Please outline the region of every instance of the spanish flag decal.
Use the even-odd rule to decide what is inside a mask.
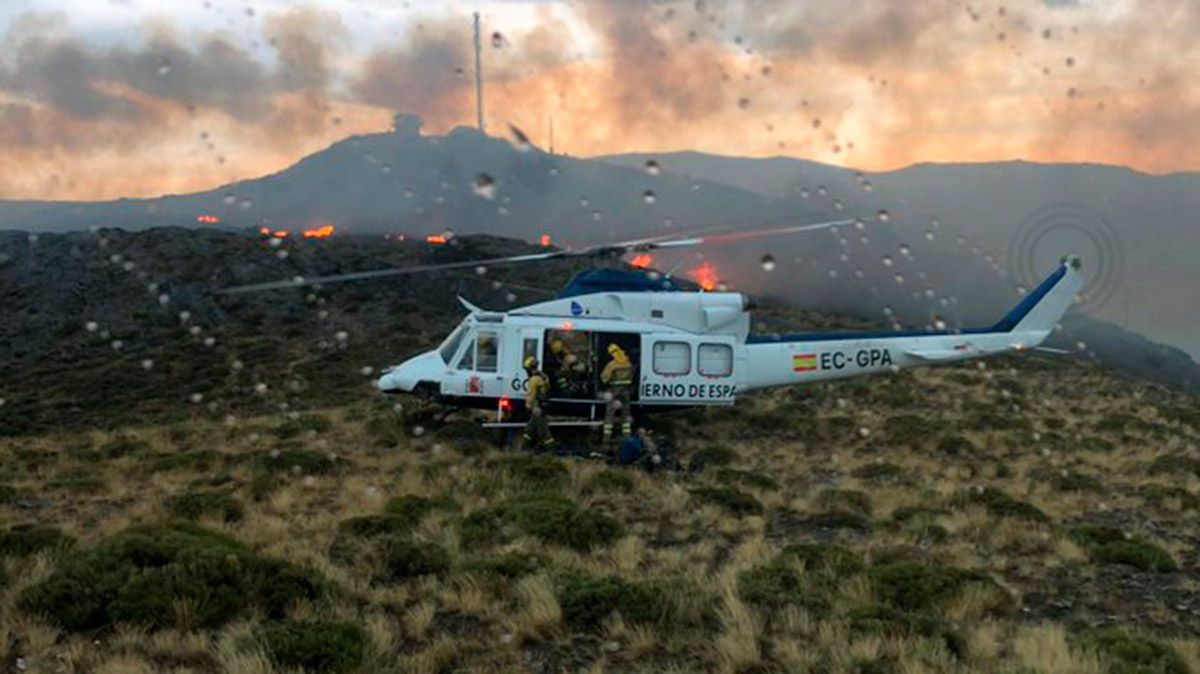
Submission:
[[[817,355],[812,353],[806,354],[797,354],[793,355],[793,368],[795,372],[807,372],[817,370]]]

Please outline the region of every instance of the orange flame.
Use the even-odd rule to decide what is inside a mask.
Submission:
[[[431,244],[438,245],[442,245],[448,242],[447,236],[442,235],[435,234],[426,236],[426,242]]]
[[[540,242],[541,246],[545,247],[549,246],[551,242],[551,238],[549,234],[542,234],[540,238]]]
[[[643,269],[648,267],[653,263],[654,259],[652,255],[647,253],[642,253],[635,256],[630,262],[631,265],[636,268]]]
[[[265,227],[261,227],[259,231],[260,234],[266,236],[271,234],[271,230],[269,228]]]
[[[325,238],[331,236],[334,232],[336,228],[332,225],[325,225],[323,226],[304,230],[303,234],[304,238]]]
[[[204,214],[197,216],[197,222],[201,223],[210,224],[216,224],[221,222],[221,218],[219,216],[207,214]]]
[[[700,287],[706,291],[712,291],[717,287],[718,279],[716,271],[710,262],[705,262],[699,267],[691,270],[690,272]]]
[[[277,230],[272,233],[275,238],[286,238],[291,233],[287,230]]]

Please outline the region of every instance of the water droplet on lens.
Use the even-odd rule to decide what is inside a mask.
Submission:
[[[661,167],[657,161],[653,159],[647,159],[644,165],[644,168],[647,173],[651,175],[657,175],[661,172]]]
[[[910,256],[911,252],[910,247],[906,244],[901,244],[898,249],[900,254],[906,257]]]
[[[656,201],[656,196],[653,190],[646,189],[643,193],[643,200],[648,204],[652,204]]]
[[[930,230],[926,230],[925,234],[924,235],[927,241],[933,241],[935,237],[933,232]]]
[[[776,266],[776,261],[774,257],[768,254],[763,256],[761,260],[761,264],[764,271],[770,272],[775,270]]]
[[[749,109],[750,105],[750,99],[743,97],[738,100],[738,107],[743,110]]]
[[[887,267],[893,266],[894,262],[890,255],[884,255],[881,259],[883,265]]]
[[[502,48],[506,43],[506,39],[504,35],[498,31],[492,33],[491,39],[491,43],[494,48]]]
[[[890,213],[886,210],[879,210],[877,214],[879,221],[884,222],[890,222]]]
[[[895,282],[899,285],[904,283],[904,277],[900,274],[896,274],[894,278],[895,278]]]
[[[495,180],[489,175],[482,172],[476,175],[473,185],[473,190],[476,196],[489,200],[494,199],[496,188]]]

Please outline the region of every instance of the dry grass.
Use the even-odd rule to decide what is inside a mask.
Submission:
[[[273,436],[278,418],[245,419],[233,426],[201,420],[184,427],[128,429],[118,433],[145,442],[145,452],[90,462],[65,447],[101,447],[119,434],[61,435],[0,440],[0,457],[17,492],[50,499],[39,510],[0,505],[4,523],[56,525],[85,548],[133,524],[164,521],[164,501],[216,476],[245,509],[240,521],[203,523],[244,542],[257,552],[310,568],[337,589],[333,596],[288,607],[292,620],[334,620],[362,625],[370,641],[360,671],[788,671],[853,672],[872,662],[886,672],[1101,672],[1107,664],[1073,648],[1069,628],[1112,614],[1135,633],[1159,636],[1200,673],[1200,629],[1174,604],[1200,597],[1196,568],[1138,577],[1168,602],[1112,586],[1070,529],[1079,523],[1106,524],[1155,541],[1185,565],[1200,531],[1189,499],[1200,493],[1200,477],[1183,472],[1150,474],[1148,465],[1166,453],[1197,457],[1200,430],[1158,418],[1156,406],[1184,404],[1170,393],[1111,380],[1087,370],[1012,374],[1003,369],[942,368],[901,379],[816,386],[811,399],[794,400],[787,390],[752,398],[740,409],[689,416],[674,433],[683,459],[716,443],[736,451],[730,466],[771,481],[729,482],[712,466],[701,474],[628,472],[628,481],[606,489],[613,468],[564,458],[565,478],[550,489],[588,512],[608,513],[621,525],[620,535],[590,551],[556,543],[552,535],[509,525],[501,541],[489,541],[464,526],[473,512],[527,497],[535,488],[505,473],[505,453],[459,454],[454,438],[411,437],[377,448],[363,418],[384,414],[368,405],[322,412],[335,423],[329,431],[284,441]],[[64,553],[45,549],[27,557],[0,557],[9,584],[0,590],[0,662],[21,658],[28,671],[273,673],[279,671],[255,637],[268,619],[254,611],[217,630],[191,626],[194,606],[175,605],[176,628],[155,630],[118,625],[96,636],[71,634],[17,606],[22,592],[48,578]],[[997,585],[972,584],[911,615],[941,622],[940,632],[886,617],[879,625],[854,618],[884,600],[868,569],[892,557],[983,573]],[[437,547],[446,565],[430,575],[388,577],[375,539],[345,537],[342,522],[382,514],[391,498],[407,494],[443,503],[394,534]],[[862,567],[835,574],[787,561],[805,588],[828,582],[827,603],[765,605],[746,600],[739,578],[776,562],[787,545],[840,546],[856,555]],[[576,623],[581,604],[562,594],[569,575],[621,579],[637,601],[598,616],[594,624]],[[338,453],[342,467],[326,472],[281,472],[270,489],[254,497],[265,476],[258,458],[279,447]],[[814,526],[807,517],[833,509],[820,494],[829,488],[862,493],[868,502],[867,529]],[[914,414],[909,406],[888,407],[887,398],[913,391],[937,429],[924,444],[896,443],[888,437],[889,418]],[[998,383],[1010,379],[1024,386],[1026,430],[980,427],[971,421],[980,410],[1005,412]],[[718,505],[697,503],[690,490],[700,486],[733,488],[759,500],[764,514],[738,516]],[[960,499],[987,486],[1039,508],[1047,517],[1040,522]],[[219,452],[219,468],[150,470],[156,458],[179,455],[180,433],[188,446]],[[1162,427],[1111,433],[1099,425],[1112,414],[1134,411]],[[103,489],[76,492],[46,487],[54,480],[83,472],[102,482]],[[1099,477],[1100,489],[1066,490],[1054,478],[1066,474]],[[948,454],[938,443],[950,434],[966,440],[973,450]],[[637,612],[654,602],[654,591],[664,592],[667,615]],[[870,433],[838,436],[830,419]],[[1061,596],[1072,599],[1067,609],[1048,604]]]

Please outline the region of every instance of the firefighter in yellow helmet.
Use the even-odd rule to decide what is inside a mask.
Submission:
[[[630,401],[634,382],[634,367],[625,351],[615,343],[611,343],[607,349],[611,359],[601,373],[601,382],[606,386],[606,408],[604,422],[602,428],[602,440],[606,443],[611,440],[613,428],[616,417],[621,416],[621,437],[630,436],[632,429],[632,422]]]
[[[547,451],[553,448],[555,442],[550,432],[548,421],[545,415],[544,407],[549,391],[549,381],[547,377],[538,367],[538,361],[534,356],[528,356],[523,364],[528,377],[528,388],[525,398],[525,403],[529,418],[524,429],[522,438],[524,447],[532,451]]]
[[[553,378],[554,388],[563,395],[568,397],[578,394],[587,378],[587,369],[585,365],[562,339],[553,339],[550,344],[550,357],[548,365],[548,372]]]

